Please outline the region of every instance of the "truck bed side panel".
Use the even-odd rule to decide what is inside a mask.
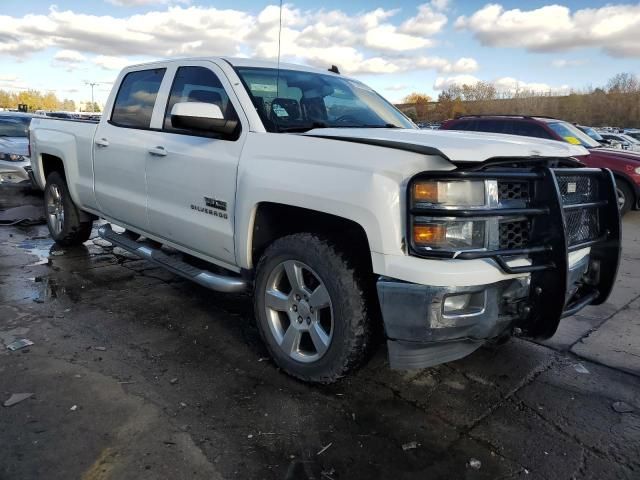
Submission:
[[[42,189],[46,182],[43,164],[43,155],[47,154],[60,158],[64,164],[65,174],[70,192],[74,202],[81,208],[97,209],[95,198],[93,180],[93,139],[97,127],[97,123],[82,121],[71,121],[60,119],[34,118],[31,124],[31,132],[32,164],[36,180]]]

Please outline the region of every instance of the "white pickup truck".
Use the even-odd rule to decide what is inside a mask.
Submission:
[[[50,235],[63,246],[86,242],[95,219],[102,218],[127,230],[119,235],[106,223],[98,228],[102,238],[214,290],[226,292],[253,291],[256,321],[268,350],[281,369],[305,381],[332,382],[364,362],[384,333],[392,368],[421,368],[461,358],[487,342],[504,339],[514,332],[535,337],[553,336],[561,319],[590,304],[604,303],[614,283],[620,255],[620,223],[612,174],[607,170],[583,168],[572,156],[588,154],[584,149],[565,143],[494,134],[420,130],[386,100],[362,83],[331,71],[244,59],[198,58],[130,66],[120,73],[99,123],[35,117],[30,134],[34,178],[44,191]]]

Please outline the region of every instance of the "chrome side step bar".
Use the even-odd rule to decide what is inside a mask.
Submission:
[[[209,289],[226,293],[238,293],[247,290],[247,282],[240,277],[219,275],[193,266],[183,261],[168,255],[156,248],[132,240],[120,234],[114,232],[109,224],[99,227],[98,232],[99,236],[113,244],[141,257],[170,271]]]

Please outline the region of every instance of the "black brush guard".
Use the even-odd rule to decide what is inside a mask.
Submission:
[[[620,218],[613,175],[609,169],[532,167],[528,168],[422,173],[412,179],[407,189],[409,210],[407,238],[410,242],[410,254],[426,258],[455,259],[465,260],[478,259],[491,259],[507,274],[530,274],[530,297],[518,306],[518,319],[515,325],[520,327],[525,335],[541,338],[551,337],[555,332],[561,319],[574,314],[588,305],[597,305],[605,302],[614,285],[620,258]],[[413,244],[413,226],[419,216],[471,219],[498,216],[501,220],[512,218],[525,218],[529,221],[528,242],[526,248],[462,251],[424,249]],[[499,182],[526,182],[529,186],[529,195],[525,206],[513,208],[501,206],[496,208],[452,209],[412,207],[411,190],[413,182],[426,179],[439,180],[495,180]],[[577,283],[570,283],[569,253],[591,246],[588,270]],[[530,265],[510,266],[508,260],[525,257],[531,260]],[[580,189],[583,184],[592,186],[589,194],[580,195]],[[590,235],[582,233],[585,227]]]

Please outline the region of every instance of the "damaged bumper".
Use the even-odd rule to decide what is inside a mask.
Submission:
[[[546,339],[554,334],[561,319],[574,314],[586,306],[604,302],[612,289],[620,257],[620,222],[612,173],[608,170],[538,167],[529,169],[458,171],[438,175],[424,174],[430,178],[485,179],[495,192],[506,191],[500,183],[527,183],[521,190],[528,193],[516,202],[496,198],[488,208],[445,212],[448,217],[459,215],[466,218],[485,219],[505,235],[512,235],[511,223],[526,224],[528,235],[517,247],[500,237],[495,248],[464,252],[435,251],[412,249],[411,253],[418,257],[455,261],[484,259],[505,275],[503,280],[482,285],[466,286],[433,286],[406,282],[386,277],[378,279],[377,289],[387,337],[391,367],[400,369],[423,368],[462,358],[475,350],[488,340],[500,336],[516,327],[520,328],[524,335]],[[423,217],[442,214],[434,210],[412,208],[407,226]]]

